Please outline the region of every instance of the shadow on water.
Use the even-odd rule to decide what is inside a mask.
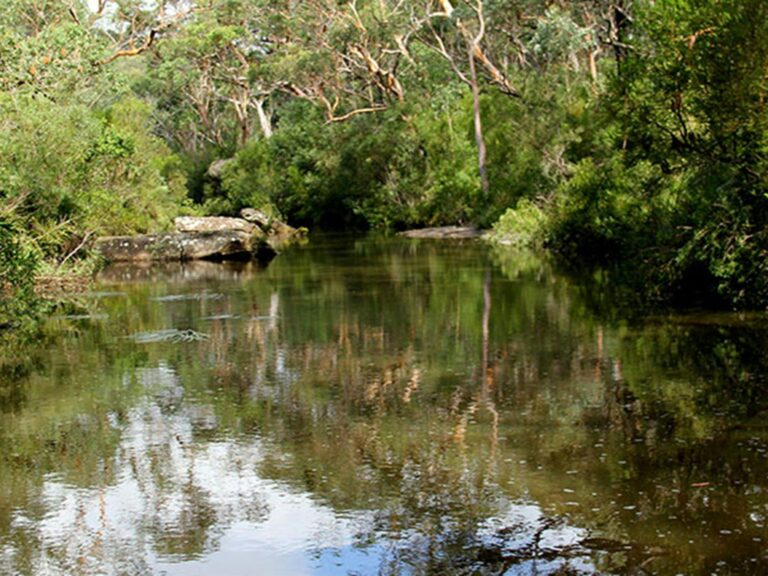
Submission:
[[[1,342],[0,372],[0,572],[23,574],[251,574],[257,564],[261,574],[762,574],[768,570],[764,536],[768,502],[768,360],[768,323],[763,315],[649,314],[614,306],[591,280],[561,274],[531,255],[492,251],[478,243],[334,238],[284,253],[265,270],[238,264],[107,269],[85,313],[54,316],[39,335]]]

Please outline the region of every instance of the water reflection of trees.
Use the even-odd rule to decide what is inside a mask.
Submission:
[[[766,434],[759,418],[766,406],[765,331],[753,322],[747,327],[690,318],[618,323],[595,316],[571,281],[528,259],[488,262],[479,250],[407,243],[392,247],[362,242],[353,258],[337,260],[335,254],[298,254],[282,269],[273,266],[252,282],[208,278],[200,283],[136,285],[125,298],[104,301],[112,322],[90,327],[64,351],[70,357],[48,376],[42,364],[31,366],[15,379],[28,407],[48,398],[59,413],[27,418],[31,470],[4,456],[2,466],[18,479],[0,534],[9,534],[13,508],[32,507],[41,497],[28,495],[28,478],[78,467],[84,471],[69,478],[76,487],[115,486],[114,470],[129,470],[145,505],[137,514],[154,555],[193,559],[214,547],[222,530],[243,518],[258,524],[265,512],[256,489],[228,503],[216,498],[199,463],[208,451],[231,446],[221,458],[240,460],[239,479],[257,474],[305,491],[337,511],[375,510],[357,536],[360,548],[388,541],[381,560],[384,573],[497,572],[529,557],[558,559],[577,567],[589,555],[606,571],[626,571],[643,563],[648,571],[670,565],[689,572],[705,571],[721,560],[759,558],[765,510]],[[206,333],[206,341],[142,346],[123,336],[171,327]],[[540,502],[544,509],[536,520],[486,529],[486,524],[520,503]],[[545,537],[573,524],[595,531],[541,550],[530,548],[530,537],[543,527]],[[173,385],[150,386],[139,369],[163,368],[173,375]],[[224,294],[222,298],[157,301],[151,297],[174,292]],[[15,532],[14,542],[27,541],[27,565],[40,543],[34,532]],[[101,372],[97,391],[72,386],[86,373]],[[238,455],[256,440],[267,447],[250,461]],[[84,398],[91,403],[95,425],[78,420]],[[5,428],[5,442],[18,444],[22,428]],[[46,420],[73,433],[46,432]],[[127,375],[135,393],[124,396],[121,386]],[[140,448],[129,443],[132,434],[145,440]],[[254,502],[251,511],[239,510],[244,502]],[[106,461],[113,473],[103,477]]]
[[[712,499],[727,498],[721,489],[716,495],[691,484],[714,483],[761,486],[759,477],[736,478],[743,467],[720,467],[732,444],[711,438],[734,422],[724,421],[716,403],[709,409],[691,398],[692,392],[704,397],[713,392],[694,363],[709,349],[697,341],[687,351],[665,339],[643,341],[638,337],[649,332],[646,326],[602,326],[564,298],[537,299],[523,292],[510,299],[508,293],[497,298],[508,322],[494,320],[495,331],[486,369],[477,361],[480,338],[441,339],[440,352],[427,351],[419,344],[447,333],[462,320],[448,314],[423,319],[417,314],[404,314],[405,326],[367,325],[345,309],[333,309],[336,338],[295,347],[283,339],[294,380],[285,399],[268,392],[272,401],[289,408],[290,415],[281,422],[281,443],[317,472],[304,474],[306,486],[342,507],[361,503],[367,494],[426,494],[438,503],[434,508],[449,517],[454,506],[477,520],[493,513],[493,506],[473,511],[472,503],[494,502],[483,490],[462,490],[457,481],[465,487],[496,487],[513,477],[542,502],[554,502],[553,514],[565,513],[621,541],[654,541],[651,525],[678,532],[680,538],[706,509],[717,517],[703,528],[714,539],[722,528],[723,519],[736,510],[711,506]],[[501,418],[502,436],[532,468],[543,465],[550,473],[548,477],[492,464],[498,460],[497,418]],[[429,482],[430,474],[418,474],[423,485],[404,484],[407,469],[464,471],[452,481]],[[405,330],[412,335],[409,346],[392,351],[387,342],[400,340],[390,333]],[[417,501],[403,506],[412,516],[426,513]],[[419,525],[419,520],[397,517],[396,525]],[[673,356],[655,364],[665,351],[674,350]],[[451,364],[445,369],[445,356],[462,359]],[[481,273],[473,295],[483,290]],[[429,310],[430,301],[421,301],[418,309]],[[684,342],[687,334],[667,335]],[[525,497],[520,492],[504,491],[514,497]],[[475,320],[475,336],[483,329]],[[756,460],[758,474],[766,467]],[[674,380],[675,374],[684,374],[687,379]],[[567,508],[580,503],[580,511]],[[350,495],[348,503],[338,495]]]

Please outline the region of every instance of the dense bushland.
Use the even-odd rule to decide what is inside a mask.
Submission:
[[[5,301],[12,270],[61,270],[87,256],[88,240],[96,235],[163,229],[181,212],[231,214],[248,205],[281,214],[296,224],[335,230],[398,229],[417,226],[464,223],[493,228],[498,241],[547,248],[573,261],[628,262],[651,297],[669,299],[693,289],[731,305],[753,307],[768,304],[766,177],[768,6],[759,0],[579,1],[419,2],[212,0],[137,3],[103,0],[97,3],[11,0],[0,7],[0,219],[4,236],[2,275]]]
[[[624,260],[646,272],[640,278],[653,296],[665,299],[678,296],[690,297],[690,290],[739,306],[763,306],[768,301],[766,159],[768,131],[765,96],[768,86],[765,71],[768,61],[768,6],[762,2],[689,2],[683,0],[660,3],[634,2],[634,17],[627,43],[607,77],[607,87],[595,100],[589,135],[568,153],[569,176],[531,205],[525,202],[503,216],[496,228],[500,235],[542,244],[572,256]]]

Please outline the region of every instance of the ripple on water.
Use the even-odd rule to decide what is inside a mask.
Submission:
[[[149,300],[157,302],[172,302],[195,301],[220,300],[224,298],[224,295],[220,293],[215,293],[204,292],[200,293],[172,294],[154,297]]]
[[[55,316],[54,319],[77,320],[105,320],[110,317],[106,314],[67,314],[63,315]]]
[[[189,329],[182,330],[178,329],[165,329],[155,331],[141,332],[125,337],[139,344],[169,342],[197,342],[209,340],[209,335]]]

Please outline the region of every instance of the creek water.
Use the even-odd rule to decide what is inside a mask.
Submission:
[[[478,243],[382,239],[321,238],[284,253],[265,269],[238,263],[110,267],[102,272],[95,289],[49,319],[35,339],[4,342],[0,351],[0,573],[24,575],[221,575],[748,574],[768,574],[768,318],[762,314],[647,313],[625,306],[598,273],[580,277],[557,273],[545,262]]]

